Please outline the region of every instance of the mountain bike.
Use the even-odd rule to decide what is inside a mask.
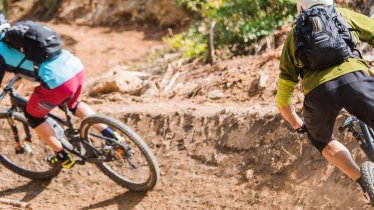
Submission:
[[[363,122],[354,116],[345,114],[348,116],[344,123],[338,128],[338,132],[341,133],[345,131],[352,133],[353,137],[357,140],[359,144],[361,149],[363,150],[369,160],[364,162],[360,165],[361,177],[366,186],[367,192],[366,192],[371,200],[371,204],[374,205],[374,169],[373,165],[374,161],[374,133],[373,129],[369,127]]]
[[[75,156],[78,164],[93,163],[106,175],[118,184],[133,191],[144,192],[152,189],[158,182],[160,175],[160,171],[156,159],[151,150],[139,135],[123,123],[115,119],[105,115],[95,115],[85,118],[76,129],[72,119],[72,114],[65,103],[59,108],[63,110],[64,117],[51,113],[47,117],[47,121],[55,130],[56,135],[66,150]],[[50,179],[58,175],[62,169],[61,166],[51,166],[46,160],[53,152],[38,136],[28,123],[24,115],[24,109],[27,102],[26,98],[18,94],[13,87],[15,83],[21,77],[15,76],[9,82],[0,95],[0,102],[4,99],[6,95],[9,95],[10,103],[4,109],[0,109],[0,163],[12,171],[22,176],[36,180],[41,180]],[[116,132],[122,137],[120,142],[117,139],[105,137],[94,126],[97,124],[104,124]]]

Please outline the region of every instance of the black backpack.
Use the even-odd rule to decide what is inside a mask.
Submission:
[[[3,41],[10,46],[16,49],[21,51],[25,54],[26,58],[33,61],[37,63],[41,63],[52,58],[61,53],[61,38],[59,34],[53,30],[46,26],[32,21],[21,21],[13,25],[5,34]]]
[[[351,29],[349,25],[339,12],[337,12],[334,6],[324,6],[318,5],[302,12],[298,17],[296,21],[296,26],[294,32],[294,36],[296,44],[296,57],[303,63],[301,74],[305,74],[305,70],[322,70],[339,64],[351,57],[359,58],[360,54],[358,50],[355,50],[355,41],[352,31],[355,29]]]

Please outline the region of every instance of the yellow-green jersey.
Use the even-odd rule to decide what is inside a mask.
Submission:
[[[287,36],[282,53],[280,63],[280,71],[276,101],[277,105],[282,108],[291,105],[292,95],[298,83],[300,78],[301,62],[297,59],[295,54],[296,48],[293,30]],[[369,72],[369,66],[364,59],[350,58],[348,60],[338,65],[322,70],[313,70],[306,72],[302,79],[302,83],[304,94],[306,94],[316,87],[324,83],[339,77],[345,74],[357,71],[362,71]],[[348,9],[340,8],[336,8],[343,16],[352,28],[357,29],[353,33],[357,42],[366,42],[374,46],[374,20],[366,16]]]

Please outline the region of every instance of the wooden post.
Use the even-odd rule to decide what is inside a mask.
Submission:
[[[215,51],[214,42],[214,37],[216,22],[216,20],[213,20],[210,27],[209,37],[208,41],[209,49],[209,55],[208,60],[211,65],[215,63],[216,61]]]

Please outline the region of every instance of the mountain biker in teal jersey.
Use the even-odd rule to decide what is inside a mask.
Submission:
[[[38,77],[39,86],[35,88],[25,108],[25,115],[31,127],[34,128],[43,141],[47,143],[54,151],[57,155],[47,158],[51,164],[60,164],[65,168],[70,168],[76,163],[70,154],[67,153],[60,142],[57,138],[54,130],[46,120],[47,114],[54,108],[60,106],[67,101],[68,108],[79,118],[83,119],[95,113],[87,104],[78,100],[83,88],[83,84],[85,78],[83,66],[79,58],[64,49],[57,55],[52,58],[41,63],[37,63],[26,58],[25,54],[17,49],[11,47],[3,41],[4,35],[10,27],[5,18],[1,13],[0,15],[0,84],[3,79],[5,71],[12,72],[24,78],[34,80]],[[109,128],[100,124],[95,127],[100,130],[104,136],[121,138]],[[35,72],[34,65],[38,65],[38,71]]]
[[[335,121],[341,109],[344,108],[374,129],[374,78],[369,75],[370,66],[361,57],[360,53],[356,50],[350,49],[352,51],[349,56],[335,64],[318,70],[310,67],[314,61],[317,67],[320,60],[324,60],[323,55],[327,63],[328,61],[334,59],[324,51],[316,52],[322,57],[312,60],[301,56],[309,55],[306,48],[297,55],[297,49],[301,49],[309,44],[302,41],[295,42],[298,37],[305,32],[302,27],[296,32],[296,25],[287,37],[282,53],[280,64],[280,72],[276,99],[276,103],[282,116],[290,123],[295,130],[300,133],[307,132],[308,138],[314,147],[316,147],[329,162],[333,164],[352,179],[358,182],[365,192],[361,179],[360,169],[345,146],[335,139],[332,134]],[[364,42],[374,45],[374,20],[368,17],[350,10],[342,8],[336,8],[337,12],[336,14],[340,13],[348,24],[355,43]],[[300,13],[299,17],[308,11],[312,10],[325,12],[327,8],[333,8],[333,0],[297,0],[297,6]],[[305,97],[303,111],[303,119],[297,114],[292,103],[292,95],[300,79],[301,80]],[[314,23],[312,24],[317,33],[322,27],[319,20],[313,19]],[[305,65],[304,61],[311,62],[309,66]]]

